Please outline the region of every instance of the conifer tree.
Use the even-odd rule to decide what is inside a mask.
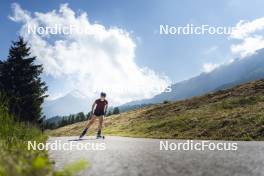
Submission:
[[[9,105],[9,109],[12,114],[20,121],[24,121],[37,122],[41,118],[42,114],[41,112],[42,110],[41,106],[46,96],[47,87],[40,77],[43,70],[42,65],[36,64],[36,57],[32,57],[30,53],[30,48],[21,36],[17,41],[12,43],[7,60],[3,61],[0,65],[0,86],[1,90],[5,92],[10,98]]]
[[[120,112],[119,108],[117,107],[116,106],[113,110],[112,114],[119,114]]]

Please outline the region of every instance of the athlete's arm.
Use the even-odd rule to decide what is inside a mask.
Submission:
[[[108,107],[108,102],[105,106],[104,111],[105,116],[106,115]]]
[[[92,112],[91,110],[92,114],[94,114],[94,111],[96,107],[97,106],[96,101],[95,101],[92,106]]]

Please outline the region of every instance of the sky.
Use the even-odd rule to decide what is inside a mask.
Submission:
[[[82,95],[93,98],[101,91],[106,91],[115,105],[130,101],[145,98],[149,98],[161,92],[166,87],[173,83],[188,79],[203,72],[209,72],[221,65],[231,62],[236,57],[242,58],[255,52],[256,50],[264,47],[264,14],[263,10],[264,0],[230,0],[216,1],[204,0],[200,1],[190,0],[183,1],[171,0],[136,0],[132,1],[114,0],[61,1],[57,0],[51,1],[20,0],[16,1],[0,1],[0,8],[0,41],[0,59],[3,60],[7,58],[9,48],[12,41],[16,40],[19,35],[23,36],[31,47],[33,55],[37,56],[37,62],[43,64],[45,72],[43,78],[49,86],[49,99],[56,99],[76,89]],[[171,34],[165,35],[160,34],[160,25],[184,26],[188,24],[199,26],[204,25],[230,27],[237,27],[231,34],[212,35],[207,33],[203,35],[175,35]],[[87,28],[90,34],[50,35],[28,34],[25,25],[48,26],[55,24],[68,25],[73,24],[79,28]]]

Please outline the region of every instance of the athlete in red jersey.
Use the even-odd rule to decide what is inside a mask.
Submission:
[[[94,122],[96,119],[97,118],[99,119],[99,123],[98,127],[97,138],[99,138],[101,137],[101,133],[103,121],[104,115],[106,114],[108,106],[108,101],[104,98],[106,98],[106,94],[103,92],[102,92],[99,99],[98,99],[93,103],[92,108],[91,114],[91,118],[88,122],[85,128],[80,136],[81,139],[86,133],[89,128]]]

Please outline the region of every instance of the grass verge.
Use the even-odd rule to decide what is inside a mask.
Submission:
[[[51,161],[49,161],[47,151],[31,150],[27,150],[27,141],[34,141],[44,143],[47,139],[47,135],[43,134],[38,128],[33,125],[29,123],[21,123],[15,122],[14,118],[9,114],[3,101],[1,97],[0,108],[0,123],[1,121],[0,130],[0,176],[52,176],[50,175],[59,176],[70,176],[75,174],[87,166],[87,163],[83,161],[78,162],[66,167],[61,171],[54,171],[52,165]]]

